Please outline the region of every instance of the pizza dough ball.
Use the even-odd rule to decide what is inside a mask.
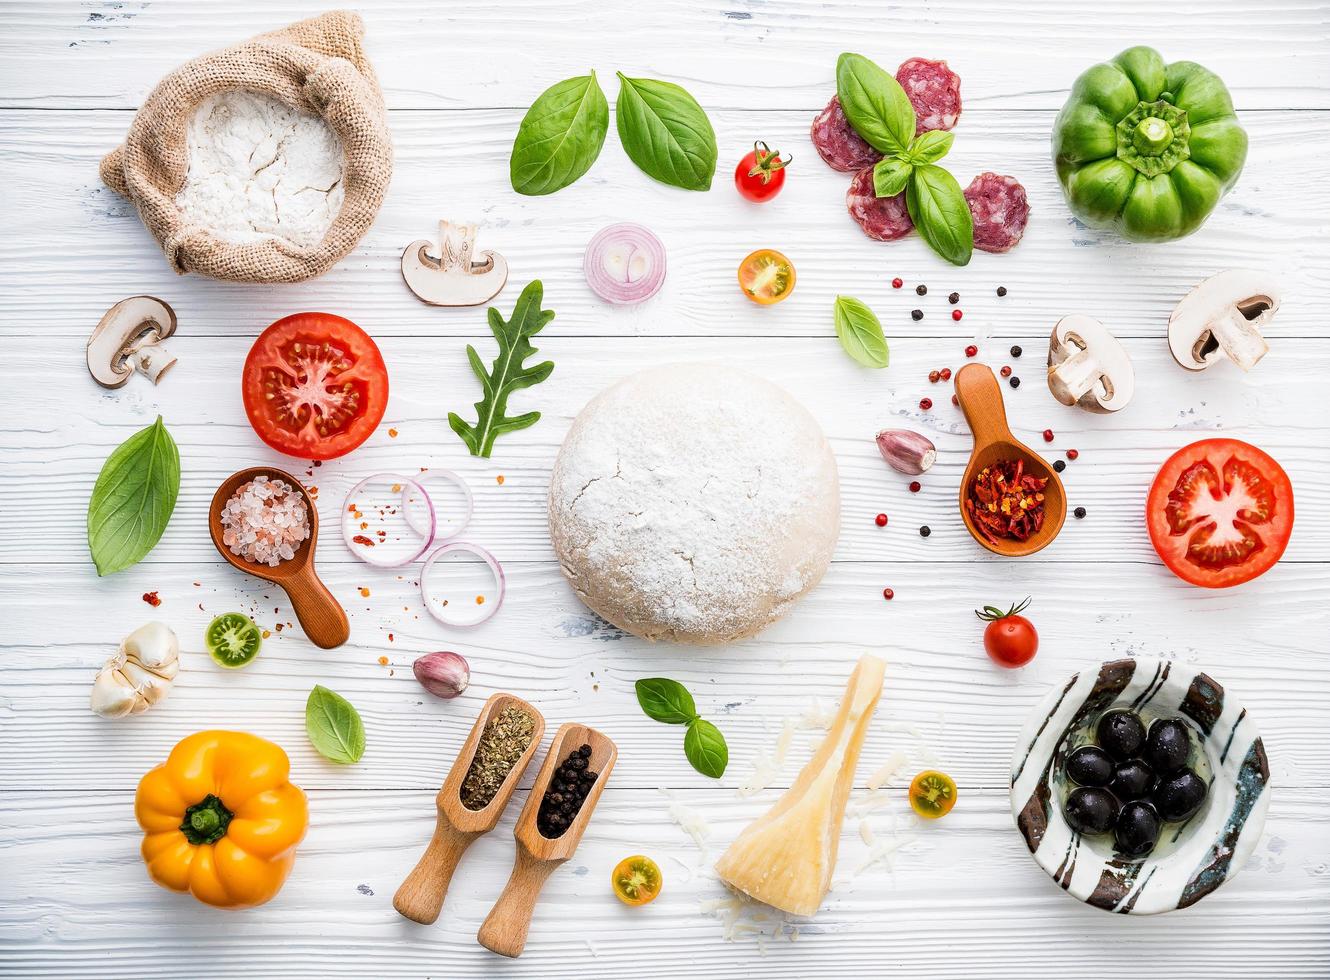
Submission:
[[[831,558],[839,531],[839,488],[836,461],[815,419],[783,390],[759,377],[718,365],[684,364],[645,370],[596,395],[575,419],[554,465],[549,500],[549,531],[563,571],[581,599],[604,619],[645,639],[716,645],[751,636],[781,617],[823,577]]]

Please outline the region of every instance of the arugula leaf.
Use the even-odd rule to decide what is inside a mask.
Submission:
[[[489,458],[496,436],[529,427],[539,420],[540,412],[530,412],[513,418],[506,415],[508,397],[513,391],[533,386],[547,379],[554,369],[554,362],[548,361],[529,367],[523,365],[524,361],[538,352],[528,341],[554,318],[554,311],[539,309],[544,295],[541,280],[534,280],[520,293],[511,319],[505,322],[497,308],[489,307],[488,321],[500,351],[488,373],[473,346],[467,345],[468,360],[483,389],[482,399],[474,404],[478,417],[474,426],[455,413],[448,413],[449,424],[467,446],[473,456]]]
[[[842,53],[838,58],[836,71],[837,91],[843,111],[853,127],[868,143],[886,154],[901,154],[907,150],[915,136],[916,116],[912,104],[895,78],[869,59],[855,53]]]
[[[112,452],[101,469],[90,498],[87,520],[88,544],[100,577],[132,566],[146,556],[159,541],[170,519],[178,496],[180,481],[180,463],[178,449],[159,415],[153,424],[131,436]]]
[[[649,176],[664,183],[685,189],[704,191],[710,188],[716,165],[718,153],[714,131],[704,110],[686,90],[672,83],[652,79],[630,78],[619,72],[620,88],[615,110],[617,130],[625,151],[636,166]]]
[[[698,717],[690,724],[685,736],[684,747],[686,757],[695,770],[704,775],[714,778],[720,778],[725,772],[728,762],[728,748],[725,738],[715,725]]]
[[[837,296],[834,307],[836,333],[845,351],[857,362],[871,368],[886,368],[889,362],[889,349],[879,320],[869,307],[858,299],[846,296]]]
[[[906,201],[911,218],[920,234],[934,251],[948,262],[962,266],[968,264],[973,252],[973,218],[958,182],[948,171],[934,164],[928,164],[914,168],[907,190]]]
[[[351,764],[359,761],[365,749],[365,734],[362,720],[354,707],[343,697],[320,685],[315,685],[307,699],[306,712],[306,731],[312,746],[323,756],[334,763]]]
[[[648,678],[636,680],[635,689],[638,701],[644,712],[653,720],[669,724],[689,724],[698,718],[695,703],[690,693],[681,683],[667,678]]]
[[[571,78],[555,84],[541,94],[523,117],[510,155],[510,180],[515,191],[525,195],[543,195],[555,192],[573,183],[586,173],[601,152],[608,130],[608,104],[593,71],[588,75]]]
[[[907,151],[905,157],[908,162],[917,166],[926,164],[935,163],[948,153],[954,141],[954,134],[947,131],[928,131],[918,136],[911,144]]]
[[[874,190],[877,197],[893,197],[901,193],[907,185],[913,169],[912,164],[898,157],[886,157],[874,164]]]

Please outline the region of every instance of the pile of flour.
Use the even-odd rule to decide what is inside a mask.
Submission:
[[[189,165],[186,181],[175,199],[185,226],[231,243],[248,243],[274,238],[305,249],[318,244],[335,219],[344,200],[344,155],[340,140],[322,119],[296,110],[268,96],[233,89],[212,97],[200,105],[188,127]]]

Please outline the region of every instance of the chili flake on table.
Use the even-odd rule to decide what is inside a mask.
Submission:
[[[1045,496],[1043,492],[1048,480],[1024,472],[1024,460],[998,460],[980,471],[968,487],[966,505],[976,528],[991,542],[996,543],[1001,538],[1012,538],[1023,542],[1040,529],[1044,518]]]

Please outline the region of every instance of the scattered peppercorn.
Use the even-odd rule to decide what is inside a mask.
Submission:
[[[930,526],[924,525],[919,528],[919,532],[920,536],[926,538],[931,535],[931,531]]]
[[[1009,383],[1010,387],[1014,389],[1019,388],[1021,381],[1019,377],[1014,376],[1009,379]]]
[[[972,358],[976,356],[978,352],[978,349],[976,345],[968,345],[965,349],[965,356]]]
[[[941,376],[939,370],[933,370],[929,372],[928,378],[931,383],[937,383]]]
[[[1023,354],[1022,348],[1018,345],[1013,345],[1010,349],[1010,355],[1014,358],[1018,358]]]
[[[913,309],[910,314],[913,320],[917,321],[922,320],[923,316],[923,311],[919,309]]]
[[[953,321],[960,321],[963,316],[963,311],[959,309],[954,309],[951,314]]]
[[[1005,378],[1011,376],[1012,372],[1012,368],[1009,366],[1003,366],[1000,370],[1001,376]]]
[[[950,367],[941,369],[940,374],[940,378],[944,381],[950,380],[952,373]]]
[[[999,286],[996,290],[996,295],[999,297],[1003,297],[1007,295],[1007,290],[1005,286]]]
[[[927,411],[931,409],[933,404],[930,398],[925,397],[920,400],[919,406],[922,410]]]
[[[1067,459],[1073,461],[1077,459],[1079,455],[1078,450],[1074,449],[1070,449],[1066,451],[1066,455]]]
[[[959,292],[951,292],[948,297],[948,302],[953,305],[959,302]]]
[[[1045,442],[1052,442],[1055,437],[1053,431],[1050,429],[1045,429],[1042,434]]]
[[[597,778],[597,773],[589,769],[588,764],[592,751],[589,745],[585,744],[572,752],[553,774],[537,815],[537,827],[541,835],[549,839],[557,839],[565,833],[580,810]]]
[[[951,397],[951,401],[954,406],[958,406],[958,396],[953,393]]]
[[[928,291],[927,286],[923,284],[919,284],[921,285],[916,286],[916,290],[917,295],[922,296],[926,295]]]
[[[1086,515],[1087,512],[1085,507],[1081,506],[1077,506],[1074,511],[1074,516],[1078,519],[1083,519]]]
[[[903,280],[899,277],[897,277],[892,280],[891,284],[893,288],[898,289],[902,288],[903,284]]]
[[[1052,465],[1054,470],[1059,473],[1063,472],[1066,467],[1065,461],[1059,459],[1054,461]]]
[[[884,599],[889,600],[894,599],[894,591],[890,588],[885,588],[883,591],[883,595]]]
[[[875,522],[878,527],[886,526],[888,522],[888,516],[884,513],[880,513],[875,517]]]
[[[921,483],[918,481],[912,481],[909,485],[908,490],[913,493],[919,493],[921,489]]]

